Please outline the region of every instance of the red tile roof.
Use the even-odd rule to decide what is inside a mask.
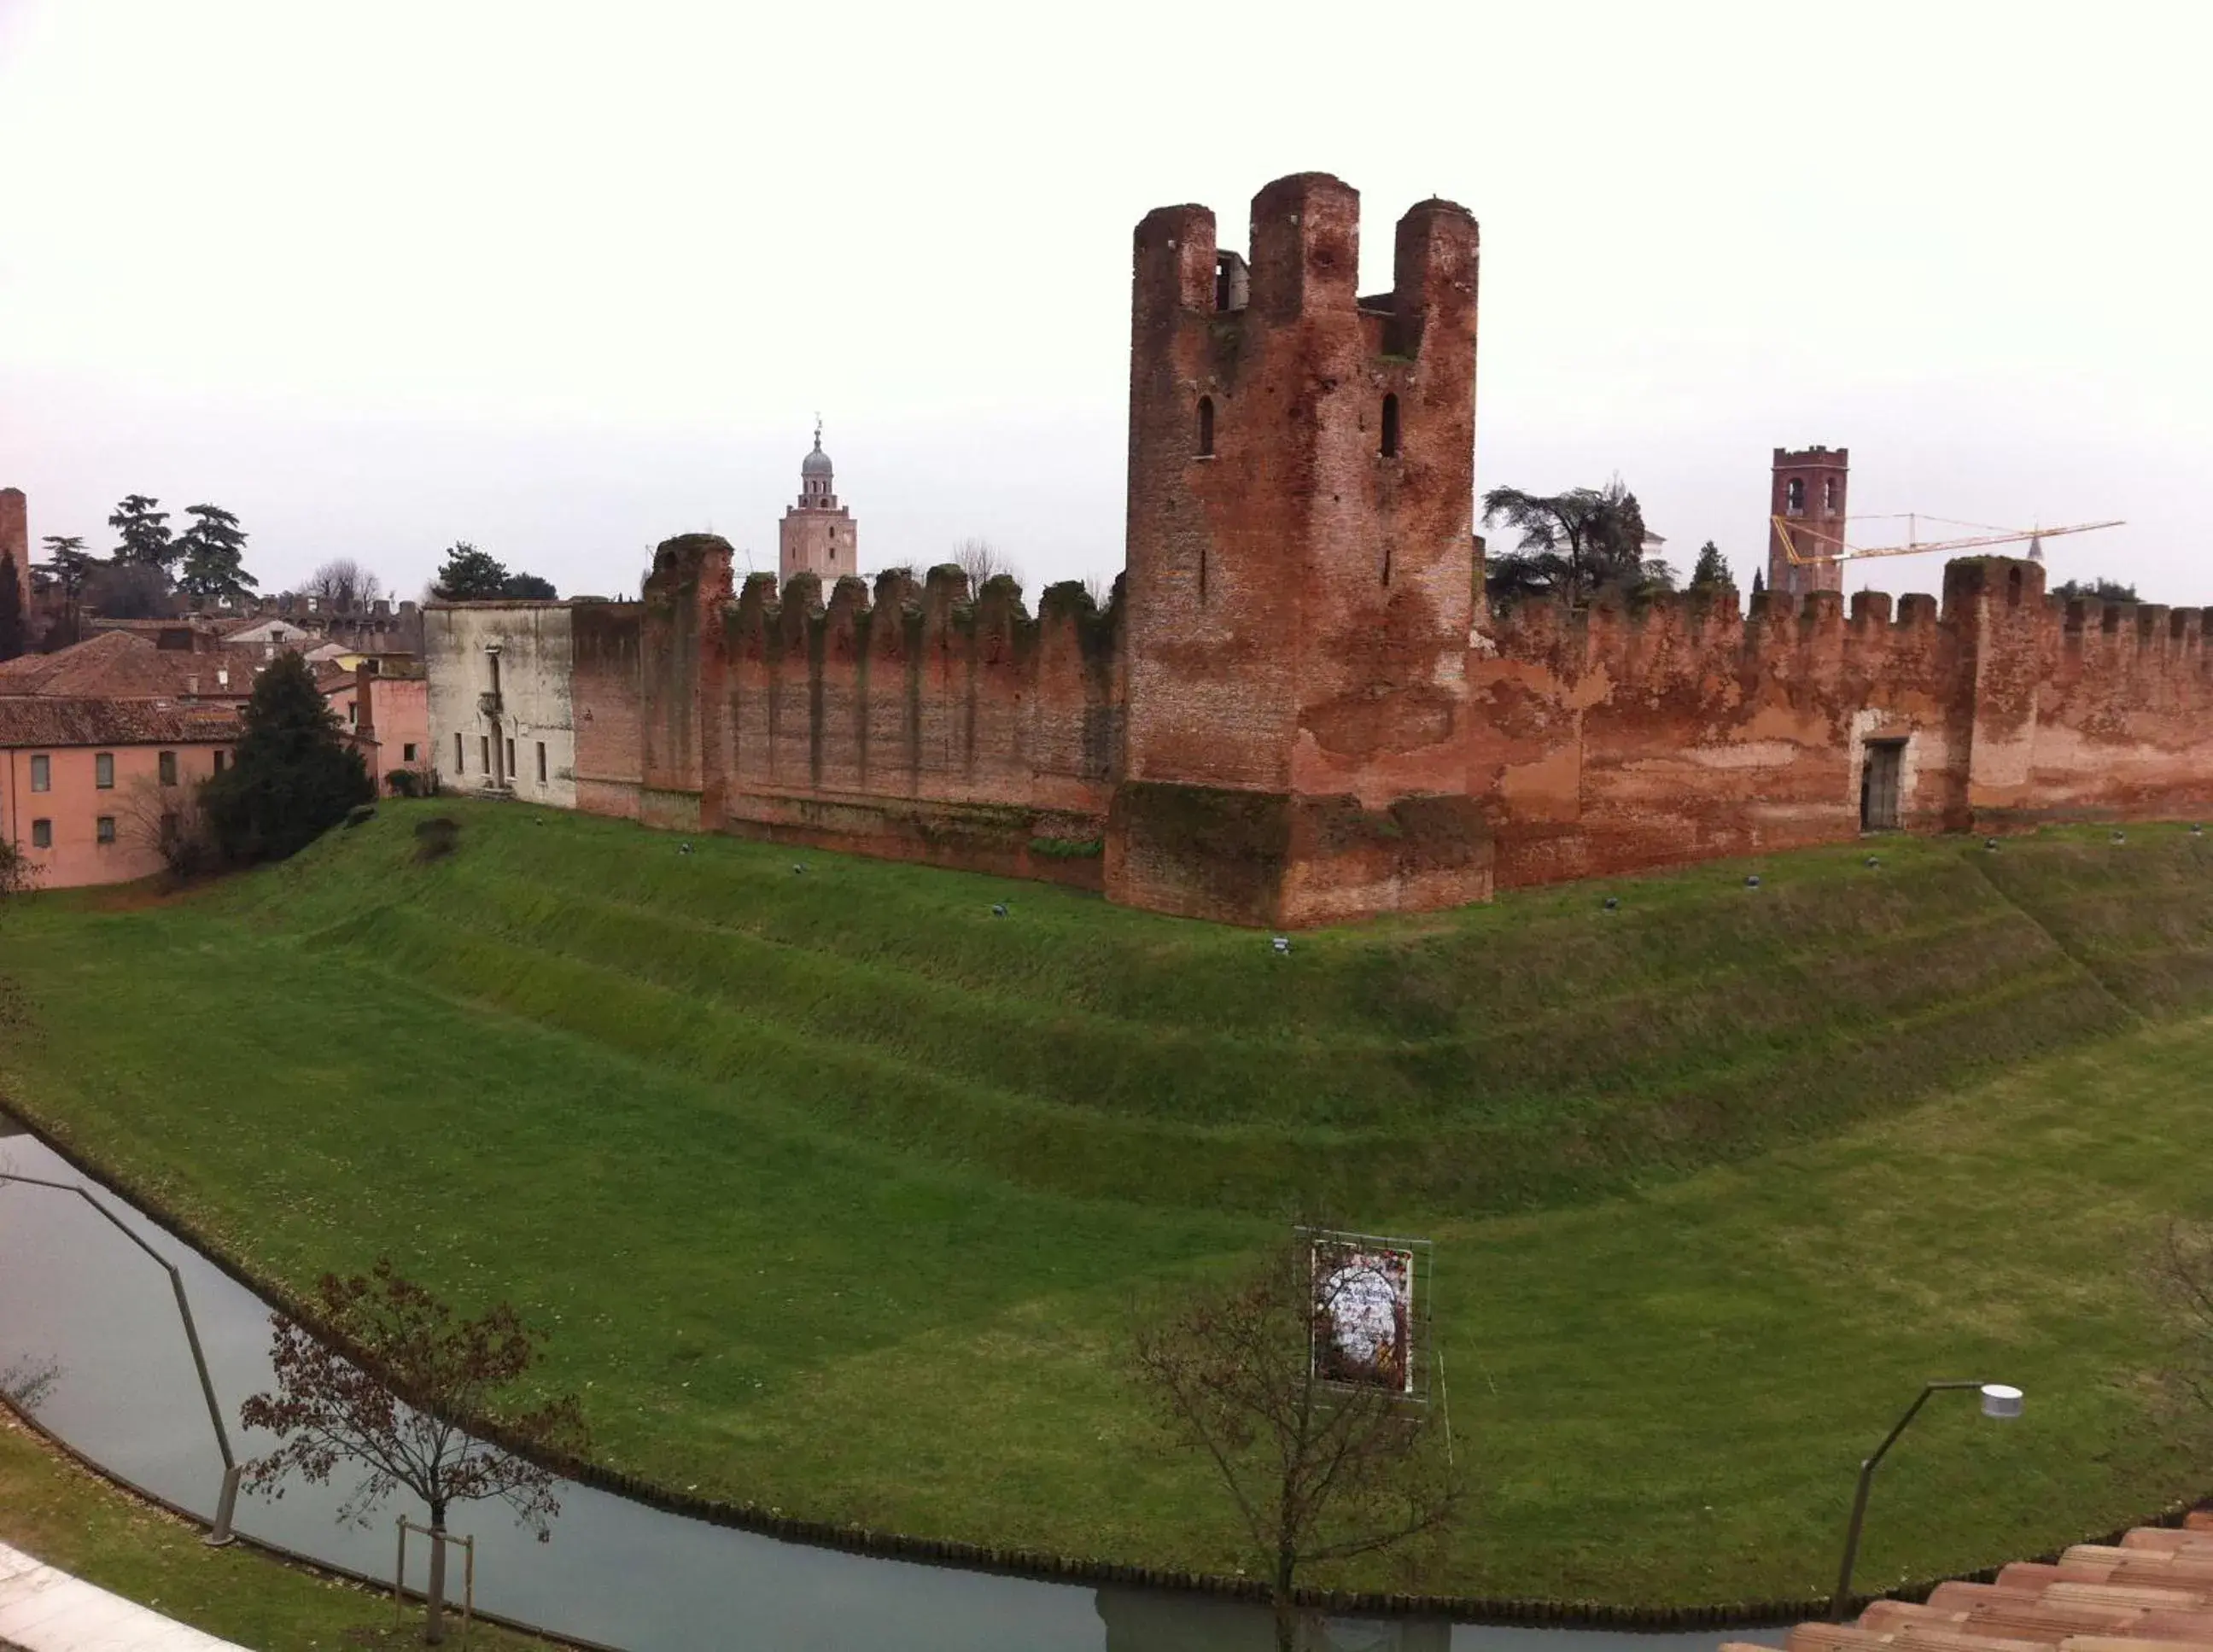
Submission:
[[[173,705],[143,701],[27,696],[0,698],[0,748],[234,743],[242,734],[238,711],[226,705]]]
[[[0,696],[43,695],[76,698],[93,698],[243,700],[251,694],[255,667],[227,655],[161,649],[144,636],[120,630],[106,631],[51,655],[27,655],[0,664]],[[228,672],[227,684],[217,675]]]

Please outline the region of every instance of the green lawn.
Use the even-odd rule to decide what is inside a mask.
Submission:
[[[419,1607],[400,1621],[388,1597],[271,1558],[245,1544],[212,1551],[201,1541],[202,1530],[107,1485],[58,1454],[0,1408],[0,1539],[58,1568],[219,1637],[249,1647],[303,1652],[421,1646]],[[558,1643],[479,1624],[472,1631],[472,1644],[496,1652],[553,1652]]]
[[[1679,1603],[1823,1593],[1856,1465],[1925,1376],[1991,1374],[2029,1389],[2026,1421],[1978,1426],[1966,1403],[1931,1411],[1883,1472],[1860,1576],[1868,1582],[1973,1567],[2109,1527],[2210,1482],[2145,1425],[2140,1398],[2158,1339],[2136,1276],[2166,1215],[2212,1213],[2200,1171],[2213,1140],[2213,859],[2180,827],[2053,834],[2002,849],[1903,839],[1855,847],[1508,897],[1489,908],[1297,936],[1283,958],[1256,934],[1156,917],[1049,888],[704,837],[693,842],[582,817],[446,802],[387,808],[290,864],[156,907],[96,895],[40,897],[0,929],[0,967],[20,978],[30,1033],[0,1045],[0,1092],[130,1186],[156,1194],[251,1272],[294,1287],[382,1255],[467,1301],[509,1295],[551,1330],[556,1379],[583,1390],[604,1461],[680,1488],[881,1528],[1220,1570],[1238,1559],[1206,1477],[1159,1453],[1118,1371],[1132,1293],[1247,1252],[1295,1210],[1436,1238],[1439,1327],[1457,1437],[1474,1446],[1481,1503],[1442,1566],[1414,1581],[1384,1563],[1342,1581],[1455,1592]],[[463,822],[457,854],[418,865],[411,827],[435,809]]]

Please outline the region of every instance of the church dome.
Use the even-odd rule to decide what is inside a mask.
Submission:
[[[802,460],[802,478],[830,477],[832,472],[832,466],[829,456],[822,451],[820,430],[818,427],[814,449]]]

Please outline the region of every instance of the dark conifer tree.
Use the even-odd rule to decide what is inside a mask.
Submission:
[[[168,513],[156,510],[157,498],[131,494],[120,502],[107,523],[119,533],[119,541],[113,558],[118,564],[138,564],[162,568],[166,572],[179,553],[168,525]]]
[[[309,668],[296,652],[287,652],[261,673],[246,710],[243,736],[229,767],[204,783],[201,799],[210,832],[223,855],[236,863],[286,858],[375,796],[362,755],[345,743]]]
[[[234,514],[209,503],[189,507],[186,515],[194,520],[176,543],[176,551],[182,559],[177,588],[189,597],[204,602],[244,600],[259,582],[242,569],[242,552],[247,538]]]

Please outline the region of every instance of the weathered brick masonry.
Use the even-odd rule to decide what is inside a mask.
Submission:
[[[1637,613],[1533,603],[1489,614],[1472,533],[1477,229],[1463,209],[1431,200],[1399,220],[1392,293],[1356,296],[1358,196],[1333,178],[1306,174],[1272,183],[1253,200],[1250,259],[1220,248],[1206,208],[1162,208],[1137,226],[1134,252],[1127,576],[1103,614],[1077,585],[1050,587],[1033,618],[1010,580],[971,593],[957,569],[862,580],[757,576],[734,592],[729,545],[706,534],[664,542],[639,602],[574,604],[575,777],[577,807],[692,831],[721,830],[1076,882],[1134,905],[1239,922],[1289,925],[1460,904],[1516,885],[1852,838],[1870,820],[1913,830],[1998,830],[2037,820],[2213,815],[2213,666],[2202,613],[2047,600],[2039,564],[1990,557],[1948,565],[1942,597],[1771,592],[1741,615],[1735,597],[1666,599]],[[1814,475],[1831,455],[1777,454]]]

